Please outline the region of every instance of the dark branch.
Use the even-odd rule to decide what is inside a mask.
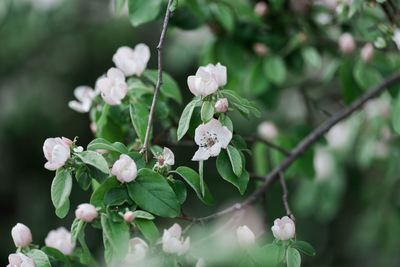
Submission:
[[[282,172],[279,173],[280,179],[280,180],[283,192],[283,197],[282,195],[283,200],[283,204],[284,204],[287,216],[289,216],[295,223],[295,218],[292,212],[291,211],[287,198],[288,196],[288,191],[285,180],[284,176]]]
[[[160,38],[157,48],[158,52],[158,80],[156,86],[152,103],[149,115],[148,124],[147,126],[145,138],[143,146],[140,152],[142,154],[146,154],[147,157],[147,148],[149,140],[150,133],[152,126],[154,114],[160,88],[163,82],[162,79],[162,49],[168,25],[171,12],[170,9],[173,0],[169,0],[168,3],[166,12],[164,20],[163,27]]]

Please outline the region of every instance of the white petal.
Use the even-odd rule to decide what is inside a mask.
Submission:
[[[123,73],[120,69],[112,67],[107,72],[107,77],[112,80],[117,81],[125,81],[125,77]]]
[[[196,80],[201,79],[197,77],[192,75],[187,78],[187,83],[190,90],[193,94],[193,95],[198,96],[199,94],[198,90],[197,92],[196,83],[197,83]]]
[[[194,155],[192,159],[192,161],[198,161],[207,160],[210,156],[209,151],[206,149],[202,147],[199,147],[199,148]]]
[[[210,149],[209,147],[209,155],[212,157],[218,156],[221,150],[221,147],[220,143],[218,143],[214,144]]]
[[[172,237],[180,238],[182,230],[180,225],[176,223],[168,229],[169,234],[170,233]]]

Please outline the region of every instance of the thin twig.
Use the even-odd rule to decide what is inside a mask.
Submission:
[[[164,20],[163,27],[158,45],[157,44],[158,56],[158,80],[156,86],[152,103],[149,115],[145,138],[143,146],[140,152],[142,154],[146,154],[146,159],[147,157],[147,149],[150,133],[152,126],[154,113],[155,109],[160,88],[163,83],[162,78],[162,50],[165,37],[168,26],[170,15],[171,13],[170,8],[173,1],[174,0],[169,0],[168,3],[166,12]]]
[[[349,106],[338,112],[324,123],[318,127],[301,141],[292,151],[288,157],[287,157],[265,177],[263,184],[247,198],[244,202],[236,204],[223,210],[205,217],[199,218],[194,218],[195,221],[204,222],[215,218],[224,215],[234,212],[253,204],[266,192],[270,184],[277,179],[279,173],[283,172],[302,155],[312,145],[335,125],[339,122],[348,117],[354,112],[359,109],[369,100],[373,98],[386,89],[387,87],[400,81],[400,72],[399,72],[391,76],[356,100]]]
[[[290,156],[290,152],[285,149],[284,148],[277,145],[269,141],[259,137],[255,135],[251,137],[248,137],[244,138],[245,141],[249,143],[257,142],[261,142],[274,149],[280,152],[286,156]]]
[[[288,195],[288,191],[285,180],[284,176],[282,172],[279,173],[280,179],[280,180],[283,192],[283,197],[282,195],[283,200],[283,204],[284,204],[287,216],[290,217],[295,223],[295,218],[291,210],[287,199]]]

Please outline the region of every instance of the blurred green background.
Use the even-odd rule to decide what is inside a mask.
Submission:
[[[0,174],[1,178],[0,199],[2,205],[0,265],[7,265],[7,255],[15,250],[10,233],[11,228],[19,221],[32,228],[34,242],[42,244],[48,231],[62,225],[69,228],[74,216],[72,211],[64,221],[55,217],[49,190],[54,173],[44,169],[43,142],[47,137],[64,136],[71,138],[79,136],[78,144],[86,146],[93,137],[89,127],[89,115],[73,112],[66,104],[73,99],[73,89],[80,85],[94,86],[95,80],[113,65],[111,59],[117,48],[124,45],[133,46],[141,41],[151,48],[152,55],[147,68],[156,68],[156,51],[160,30],[160,20],[133,29],[126,15],[113,17],[110,2],[106,0],[62,1],[55,6],[33,5],[28,1],[1,0],[0,5]],[[289,199],[297,219],[298,237],[311,243],[317,251],[317,257],[305,257],[304,266],[400,266],[399,244],[400,228],[399,145],[398,138],[393,136],[387,116],[379,105],[389,110],[393,95],[386,94],[366,112],[358,113],[344,124],[331,139],[323,140],[300,162],[301,168],[292,167],[288,173]],[[322,86],[308,86],[308,101],[304,101],[303,89],[296,86],[296,77],[291,76],[287,85],[253,93],[253,87],[240,87],[241,78],[247,79],[249,72],[225,61],[256,61],[252,48],[253,43],[238,36],[221,41],[232,50],[221,56],[221,63],[228,66],[230,87],[257,101],[263,112],[263,118],[246,120],[234,115],[235,131],[247,136],[255,134],[259,123],[266,119],[274,121],[282,135],[280,142],[290,149],[307,133],[328,116],[320,110],[327,110],[331,113],[342,107],[340,84],[336,78]],[[167,38],[164,67],[178,82],[187,102],[191,96],[186,84],[186,77],[193,74],[200,63],[205,64],[210,56],[208,46],[214,41],[211,24],[189,32],[172,27]],[[217,205],[205,207],[191,195],[184,207],[188,214],[195,216],[206,215],[240,198],[238,192],[229,184],[216,178],[214,159],[206,163],[208,185],[215,196]],[[254,165],[248,156],[247,169],[264,175],[271,166],[265,163],[276,164],[281,157],[261,144],[256,144],[252,149],[256,159]],[[277,183],[271,187],[266,196],[268,216],[267,222],[270,228],[274,219],[284,215],[281,186]],[[196,148],[178,147],[174,149],[178,164],[196,165],[188,161]],[[71,195],[71,211],[80,203],[88,201],[88,197],[75,183]],[[88,235],[90,245],[101,258],[101,241],[98,231]],[[321,155],[323,168],[329,171],[318,178],[316,155]],[[301,67],[302,73],[318,81],[318,72]],[[338,149],[331,143],[344,136],[347,142]],[[254,189],[256,183],[251,180],[246,195]],[[295,55],[289,55],[289,62],[296,61]]]

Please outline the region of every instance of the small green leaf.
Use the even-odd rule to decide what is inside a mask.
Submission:
[[[48,256],[42,251],[38,249],[31,249],[25,254],[34,261],[35,267],[51,267],[51,265]]]
[[[400,134],[400,95],[399,93],[394,101],[393,108],[391,114],[391,116],[393,128],[397,134]]]
[[[223,117],[221,114],[219,117],[219,121],[220,121],[222,125],[227,127],[229,131],[233,132],[233,125],[232,121],[228,116],[224,114]]]
[[[367,90],[379,84],[383,79],[382,75],[374,68],[360,61],[355,65],[355,66],[353,71],[355,80],[362,89]]]
[[[177,167],[176,171],[189,185],[196,193],[199,199],[206,204],[211,205],[214,201],[212,196],[206,184],[204,184],[204,197],[203,197],[201,189],[200,181],[200,177],[195,171],[190,168],[181,166],[183,167]]]
[[[124,204],[125,203],[132,204],[132,202],[130,198],[129,197],[126,186],[122,185],[122,186],[109,189],[104,196],[104,204],[107,206],[120,206]]]
[[[187,105],[184,109],[180,118],[177,131],[177,137],[178,141],[185,135],[189,128],[190,122],[192,115],[193,111],[195,107],[198,102],[198,99],[195,99],[190,102]]]
[[[213,119],[214,111],[214,107],[210,101],[204,101],[201,110],[201,118],[204,124],[211,120],[212,117]]]
[[[81,231],[78,237],[79,242],[82,248],[82,252],[80,256],[80,262],[85,265],[96,267],[98,266],[98,265],[92,254],[89,249],[86,243],[85,239],[85,235],[84,231]]]
[[[139,102],[135,102],[130,105],[130,115],[132,123],[135,129],[137,135],[143,143],[145,138],[148,122],[149,115],[149,111],[146,107],[146,106]]]
[[[71,172],[65,169],[60,169],[62,170],[58,171],[54,179],[53,180],[51,187],[51,197],[53,204],[56,209],[58,209],[64,206],[65,202],[68,201],[69,196],[71,192],[72,186],[72,179]]]
[[[268,244],[254,251],[253,256],[255,261],[261,265],[262,266],[280,266],[283,262],[285,255],[285,248],[272,243],[273,244]]]
[[[339,75],[341,82],[342,86],[342,90],[345,104],[349,104],[361,95],[362,92],[360,88],[354,78],[353,74],[353,70],[354,66],[352,61],[348,59],[344,59],[341,63],[339,70]]]
[[[101,154],[97,152],[93,151],[83,151],[83,152],[76,155],[86,164],[92,166],[96,168],[105,174],[109,174],[110,172],[107,162]]]
[[[83,231],[84,231],[86,224],[85,222],[77,218],[75,218],[71,226],[71,243],[73,247],[74,247],[79,236],[82,230]]]
[[[67,199],[64,204],[64,205],[57,209],[56,210],[55,212],[57,216],[58,217],[62,219],[63,218],[68,214],[70,207],[70,203],[69,199]]]
[[[109,177],[105,182],[98,187],[96,189],[93,193],[90,199],[90,203],[96,207],[101,207],[105,208],[104,199],[106,192],[112,188],[119,187],[121,183],[114,177]]]
[[[242,171],[242,173],[240,177],[236,176],[234,172],[233,171],[230,160],[228,154],[225,150],[221,150],[216,162],[218,173],[220,174],[223,179],[231,183],[236,187],[237,187],[240,193],[240,194],[244,194],[245,190],[246,190],[249,179],[249,175],[247,171]],[[242,157],[243,163],[244,161]]]
[[[144,219],[141,219],[139,218],[134,221],[137,225],[139,229],[147,240],[149,240],[150,243],[155,243],[159,237],[159,232],[156,226],[153,221]]]
[[[77,180],[80,187],[85,191],[89,189],[92,181],[92,178],[90,177],[88,168],[85,166],[81,166],[83,167],[78,168],[75,173],[76,180]]]
[[[60,262],[64,263],[66,265],[64,266],[70,267],[71,265],[68,259],[62,252],[55,248],[45,246],[40,249],[47,255],[49,260],[51,264],[51,266],[59,266]]]
[[[152,214],[145,211],[139,210],[137,210],[133,212],[134,214],[134,218],[137,219],[154,220],[155,218]]]
[[[175,193],[180,204],[183,204],[185,201],[187,197],[187,192],[185,184],[182,181],[178,180],[169,181],[171,180],[168,181]]]
[[[160,92],[165,96],[174,100],[181,105],[182,101],[182,96],[180,92],[180,90],[177,83],[176,82],[170,75],[165,72],[163,72],[162,76],[163,80],[163,84],[161,85]],[[147,70],[142,74],[147,78],[155,85],[156,85],[158,78],[158,70]]]
[[[251,95],[258,96],[268,91],[270,85],[263,70],[262,58],[258,58],[260,59],[255,60],[251,67],[250,72],[248,76],[248,84],[246,89]]]
[[[309,256],[315,256],[316,254],[316,253],[313,247],[308,243],[304,241],[299,241],[297,240],[292,246],[292,247],[297,249],[305,254]]]
[[[265,59],[264,66],[264,71],[268,79],[273,83],[277,85],[280,85],[285,81],[286,77],[286,66],[282,58],[277,56],[271,56],[273,57],[268,57]]]
[[[129,196],[143,209],[162,217],[168,217],[172,218],[178,216],[180,212],[180,205],[173,190],[163,176],[149,169],[144,169],[138,170],[138,174],[135,180],[127,184]]]
[[[173,1],[169,9],[170,9],[171,12],[174,12],[176,9],[178,5],[178,0],[173,0]]]
[[[231,32],[233,32],[235,25],[235,20],[233,12],[229,7],[223,4],[219,3],[212,5],[212,10],[216,18],[226,31]]]
[[[136,27],[142,24],[149,22],[153,20],[157,17],[160,12],[161,8],[162,0],[128,0],[129,17],[132,25]]]
[[[289,247],[287,250],[286,260],[287,262],[287,267],[300,267],[301,265],[301,257],[299,252],[295,248]]]
[[[319,68],[321,65],[321,59],[317,50],[313,47],[310,46],[308,47],[303,48],[301,52],[304,60],[311,66],[314,68]]]
[[[236,176],[240,177],[243,168],[242,161],[239,151],[234,147],[232,145],[228,145],[227,150],[227,151],[232,168],[233,171]]]
[[[112,143],[103,138],[96,138],[88,144],[87,149],[88,150],[96,151],[96,149],[104,149],[108,151],[113,151],[118,152],[122,154],[126,154],[130,152],[129,151],[125,145],[119,142],[116,142]]]

